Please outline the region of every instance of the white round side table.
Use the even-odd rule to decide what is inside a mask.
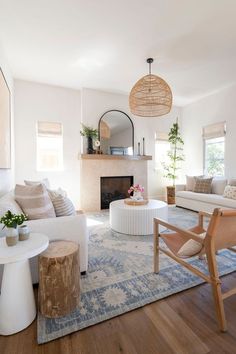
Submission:
[[[136,206],[128,205],[124,203],[124,200],[118,200],[110,203],[110,225],[113,230],[122,233],[130,235],[149,235],[153,234],[153,218],[157,217],[162,219],[166,221],[168,220],[168,206],[165,202],[157,200],[149,200],[148,204],[144,205]],[[164,228],[160,226],[160,230],[164,230]]]
[[[30,325],[36,316],[36,310],[31,275],[29,264],[29,259],[41,253],[48,247],[49,241],[47,235],[36,233],[31,233],[29,239],[24,241],[19,241],[15,246],[7,247],[5,237],[0,239],[0,264],[4,264],[3,276],[2,281],[0,300],[0,335],[9,335],[20,331]]]

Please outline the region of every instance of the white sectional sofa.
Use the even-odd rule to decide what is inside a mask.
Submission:
[[[73,216],[69,216],[59,217],[44,219],[30,220],[26,222],[31,232],[42,233],[46,234],[49,238],[50,241],[57,240],[70,240],[79,243],[80,247],[80,272],[86,272],[88,267],[88,232],[86,222],[86,217],[83,213]],[[2,216],[7,210],[11,210],[15,214],[22,213],[21,209],[14,199],[14,194],[10,192],[2,197],[0,199],[0,216]],[[31,266],[32,279],[33,283],[38,283],[38,266],[37,257],[35,257],[30,260]],[[4,229],[3,231],[0,232],[0,236],[4,236]],[[0,282],[2,270],[0,265]],[[2,226],[0,223],[0,229],[2,230]]]
[[[236,200],[223,197],[224,189],[227,184],[235,185],[235,179],[233,179],[233,183],[229,180],[221,178],[214,178],[212,182],[212,193],[210,194],[197,193],[192,191],[186,191],[186,185],[176,185],[176,206],[185,208],[196,211],[201,211],[212,212],[216,208],[227,208],[236,209]]]

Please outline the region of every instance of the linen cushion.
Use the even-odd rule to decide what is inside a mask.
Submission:
[[[228,184],[232,186],[236,186],[236,178],[231,178],[230,180],[229,178]]]
[[[55,212],[57,217],[67,216],[76,215],[76,212],[73,204],[70,199],[61,195],[55,196],[57,197],[52,198],[52,202],[54,207]]]
[[[64,189],[59,188],[55,190],[47,189],[47,190],[49,194],[49,196],[51,200],[59,196],[67,197],[67,195],[66,191],[62,190]]]
[[[18,203],[15,201],[13,192],[9,192],[2,197],[0,199],[0,217],[1,217],[9,210],[14,214],[19,214],[23,213],[23,211],[20,207]]]
[[[45,178],[39,181],[34,181],[24,180],[25,185],[32,186],[32,185],[43,184],[45,185],[48,190],[50,187],[50,183],[48,179],[49,178]]]
[[[177,254],[180,257],[190,257],[195,255],[199,253],[201,250],[203,246],[202,244],[192,239],[190,239],[180,248]],[[197,235],[201,237],[201,239],[204,239],[206,235],[206,232]]]
[[[53,205],[46,188],[44,184],[38,184],[30,186],[19,185],[17,184],[15,188],[15,201],[19,204],[29,220],[40,219],[51,218],[56,217],[55,211]]]
[[[195,185],[193,191],[193,192],[198,193],[210,194],[211,192],[211,187],[213,178],[212,177],[208,178],[201,178],[195,177]]]
[[[227,183],[227,179],[219,178],[213,178],[212,183],[212,193],[220,195],[223,195],[225,187],[226,187]]]
[[[227,185],[225,188],[223,196],[225,198],[227,198],[236,200],[236,186]]]
[[[186,175],[186,191],[193,191],[195,184],[196,183],[195,178],[202,178],[205,176],[190,176]]]

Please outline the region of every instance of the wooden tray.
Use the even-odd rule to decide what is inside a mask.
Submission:
[[[148,200],[148,199],[139,200],[138,202],[138,200],[134,200],[129,198],[125,198],[127,199],[124,199],[124,203],[128,205],[137,206],[143,205],[147,205],[149,201]]]

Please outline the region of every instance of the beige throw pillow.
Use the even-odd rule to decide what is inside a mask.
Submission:
[[[50,183],[48,179],[49,178],[45,178],[39,181],[34,181],[24,180],[25,185],[31,186],[33,185],[44,184],[48,190],[50,187]]]
[[[213,177],[207,178],[201,178],[195,177],[195,185],[193,191],[194,192],[199,193],[210,194],[211,192],[211,188]]]
[[[16,185],[15,190],[15,199],[22,209],[27,216],[28,220],[51,218],[56,216],[55,211],[53,205],[46,188],[44,184],[35,184],[37,185],[28,186],[20,185]]]
[[[236,186],[227,185],[225,188],[224,192],[223,197],[236,200]]]
[[[202,178],[205,176],[190,176],[186,175],[186,191],[193,191],[195,184],[196,183],[195,178]]]

